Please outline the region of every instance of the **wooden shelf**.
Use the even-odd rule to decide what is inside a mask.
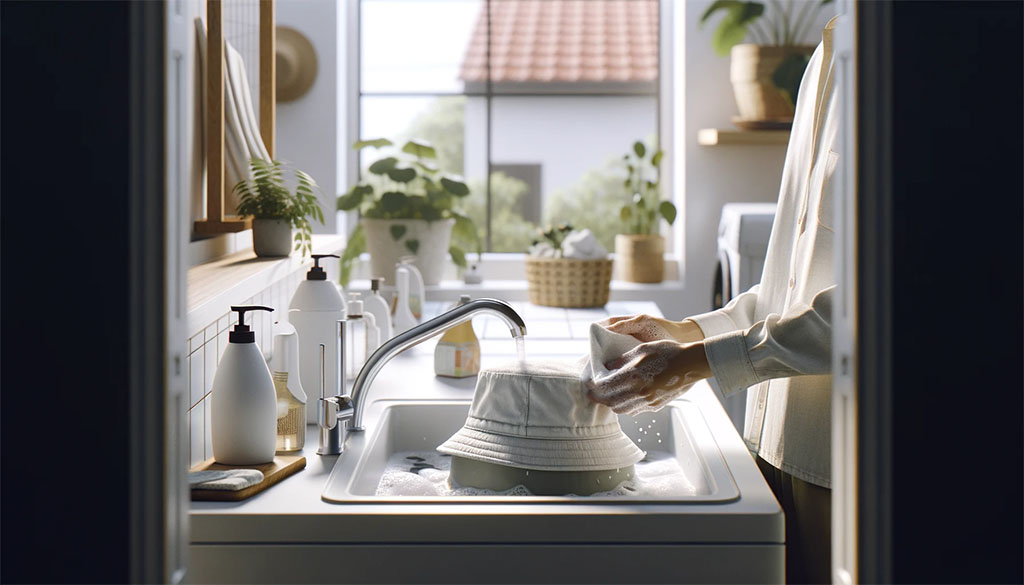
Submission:
[[[789,130],[756,130],[748,131],[708,128],[698,130],[698,144],[706,146],[731,145],[787,145],[790,134]]]

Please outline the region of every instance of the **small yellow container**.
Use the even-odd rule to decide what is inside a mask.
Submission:
[[[441,376],[460,378],[468,377],[477,375],[480,370],[480,357],[481,351],[479,341],[472,326],[470,319],[444,332],[435,349],[434,369],[436,375]],[[470,300],[469,295],[462,295],[456,306],[462,305]]]

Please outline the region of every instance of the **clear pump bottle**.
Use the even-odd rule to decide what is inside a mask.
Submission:
[[[276,323],[273,349],[273,362],[272,373],[277,399],[277,452],[301,451],[304,446],[306,421],[305,412],[307,398],[299,377],[298,339],[294,327],[288,323]]]

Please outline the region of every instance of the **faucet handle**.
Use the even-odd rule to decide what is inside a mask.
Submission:
[[[354,414],[354,409],[350,396],[331,396],[318,400],[318,421],[321,428],[328,430],[332,430],[339,421],[344,421],[352,418]]]

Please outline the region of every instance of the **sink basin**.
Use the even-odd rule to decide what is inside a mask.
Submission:
[[[389,460],[396,453],[433,451],[464,424],[470,405],[470,401],[376,401],[370,408],[380,414],[367,424],[367,432],[349,434],[346,452],[338,458],[322,494],[322,500],[334,503],[404,503],[408,504],[469,502],[474,503],[603,502],[624,504],[637,502],[682,504],[691,503],[726,502],[738,498],[739,490],[698,407],[683,398],[674,402],[659,412],[620,417],[620,424],[624,432],[653,459],[674,458],[691,489],[684,495],[647,495],[537,496],[478,495],[474,496],[377,496],[376,491]]]

